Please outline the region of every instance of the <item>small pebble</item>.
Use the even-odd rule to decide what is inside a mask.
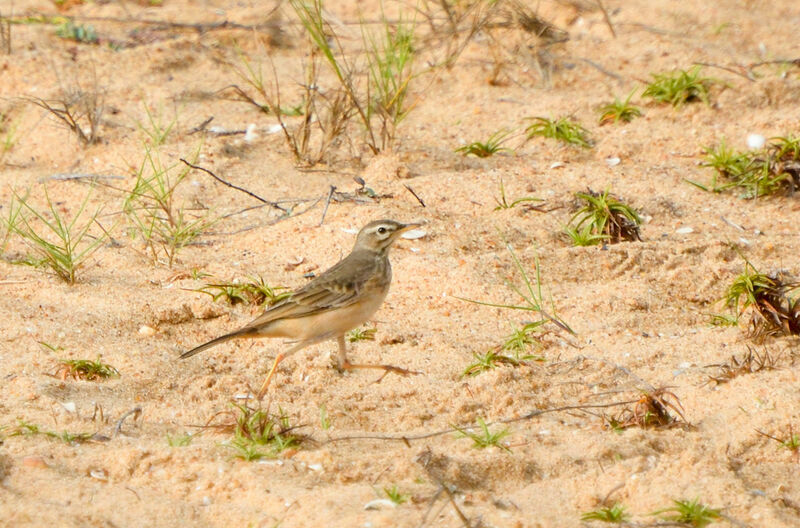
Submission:
[[[45,468],[49,467],[43,458],[39,456],[27,456],[23,458],[23,466],[27,467],[38,468]]]
[[[694,228],[690,227],[686,226],[688,227],[683,227],[676,229],[676,233],[681,234],[688,234],[694,232]]]
[[[566,165],[564,162],[558,161],[560,162],[554,162],[554,163],[550,165],[550,169],[555,169],[564,167]]]
[[[68,402],[60,404],[62,405],[62,406],[67,412],[71,413],[75,413],[76,411],[76,404],[73,402]]]
[[[365,504],[364,509],[367,510],[375,510],[380,509],[386,507],[391,508],[395,508],[396,504],[390,500],[386,499],[375,499]]]
[[[106,471],[102,469],[94,469],[89,471],[89,474],[92,478],[103,481],[107,481],[108,480],[108,476]]]
[[[747,147],[751,149],[756,150],[763,148],[766,142],[766,138],[760,134],[748,134],[746,140]]]
[[[138,333],[143,336],[151,336],[155,335],[156,331],[154,328],[147,325],[143,325],[139,327]]]
[[[610,157],[605,159],[606,162],[609,167],[613,167],[620,164],[621,160],[619,157]]]

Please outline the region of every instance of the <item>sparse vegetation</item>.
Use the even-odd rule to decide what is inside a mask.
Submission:
[[[179,205],[176,190],[189,173],[190,167],[176,164],[164,165],[158,152],[147,146],[144,158],[136,173],[136,182],[126,198],[122,207],[133,226],[131,234],[142,239],[154,262],[158,262],[162,254],[166,258],[166,262],[171,268],[179,250],[195,240],[215,222],[206,211],[190,216],[186,207]]]
[[[730,317],[739,322],[746,311],[751,313],[748,330],[751,337],[758,338],[775,335],[800,335],[800,282],[783,273],[767,274],[759,272],[746,258],[743,272],[735,278],[725,293],[723,299],[725,306],[730,309]]]
[[[397,485],[393,485],[390,487],[384,487],[383,490],[386,496],[390,501],[396,505],[400,505],[408,501],[410,495],[402,493],[399,489]]]
[[[57,432],[44,429],[37,425],[26,421],[20,420],[16,426],[11,428],[7,436],[9,437],[24,436],[44,436],[48,438],[60,441],[67,444],[79,444],[90,440],[96,433],[72,433],[67,431]]]
[[[299,447],[303,438],[295,432],[296,427],[290,425],[288,416],[281,408],[278,414],[273,414],[266,410],[252,408],[246,405],[231,403],[234,409],[231,413],[235,420],[232,439],[224,445],[233,450],[235,457],[248,461],[257,460],[263,458],[272,458],[289,449]]]
[[[572,217],[565,231],[575,246],[586,246],[604,243],[615,243],[640,240],[639,227],[642,221],[636,210],[616,198],[607,190],[602,193],[597,193],[590,190],[585,193],[576,193],[576,198],[586,203]]]
[[[541,272],[538,255],[535,258],[534,264],[535,276],[531,279],[509,243],[506,243],[506,247],[510,254],[515,267],[522,279],[525,288],[520,288],[507,279],[506,284],[509,289],[521,298],[523,304],[502,304],[479,301],[458,297],[462,300],[481,305],[506,309],[527,311],[539,314],[539,321],[534,321],[533,324],[543,324],[548,321],[552,323],[562,330],[574,335],[574,332],[565,321],[558,316],[551,298],[549,302],[551,312],[545,307],[545,298],[541,276]]]
[[[158,114],[154,113],[146,103],[144,109],[147,119],[147,123],[137,122],[138,127],[146,139],[149,145],[153,147],[158,147],[164,144],[177,123],[178,116],[177,111],[171,120],[165,122],[163,107]]]
[[[732,189],[740,189],[742,198],[756,198],[770,195],[791,194],[800,187],[800,137],[788,136],[771,138],[772,143],[760,150],[744,152],[740,152],[728,147],[724,141],[715,147],[706,147],[706,158],[703,164],[716,172],[710,184],[703,184],[690,180],[688,182],[708,192],[722,192]]]
[[[500,199],[494,198],[497,205],[494,210],[497,211],[499,210],[510,209],[520,204],[524,204],[534,202],[543,202],[543,199],[532,197],[524,197],[516,199],[509,203],[507,199],[503,181],[504,180],[500,179]],[[536,207],[528,206],[527,207],[535,208]]]
[[[41,212],[29,203],[29,192],[22,196],[15,193],[16,207],[13,200],[9,207],[9,216],[4,219],[8,231],[18,234],[36,255],[23,262],[34,266],[48,268],[67,283],[71,284],[75,282],[77,272],[108,237],[106,229],[96,236],[89,233],[94,224],[100,225],[98,219],[100,207],[83,219],[91,193],[87,193],[82,203],[69,219],[62,215],[55,203],[51,200],[47,188],[43,187],[48,209]]]
[[[788,434],[783,437],[784,438],[774,436],[756,429],[757,433],[778,443],[780,447],[788,450],[792,452],[797,456],[800,452],[800,435],[794,432],[791,424],[788,429]]]
[[[708,366],[719,368],[719,373],[714,376],[709,376],[709,380],[719,384],[725,383],[743,374],[749,374],[776,369],[777,358],[770,355],[769,351],[765,350],[761,355],[748,346],[747,348],[748,352],[739,358],[734,354],[724,363]]]
[[[699,497],[692,500],[685,499],[681,500],[673,500],[673,506],[656,511],[652,515],[657,515],[662,519],[669,522],[682,523],[695,528],[703,528],[716,521],[721,518],[721,510],[711,508],[699,502]]]
[[[195,291],[211,295],[213,302],[223,298],[231,304],[239,303],[261,305],[272,305],[284,299],[291,294],[283,287],[272,287],[260,276],[251,276],[244,280],[235,280],[231,282],[217,282],[207,284]]]
[[[92,76],[89,80],[90,88],[84,88],[79,78],[69,87],[61,86],[59,95],[49,100],[33,96],[24,98],[29,102],[45,110],[70,129],[84,146],[96,143],[100,137],[100,131],[105,110],[105,99],[103,91],[98,87],[98,80],[93,70]]]
[[[108,364],[102,362],[98,356],[97,360],[73,359],[63,359],[59,360],[59,365],[54,375],[63,380],[69,377],[76,380],[96,381],[113,377],[119,377],[119,373],[116,368]]]
[[[185,447],[191,444],[194,437],[194,435],[187,433],[173,435],[168,433],[166,436],[167,442],[170,447]]]
[[[618,524],[630,522],[630,516],[627,512],[626,507],[620,503],[616,503],[610,507],[602,507],[582,514],[581,519],[583,521],[599,521],[609,523],[616,523]]]
[[[348,332],[346,336],[347,340],[352,343],[366,340],[371,341],[375,341],[376,328],[363,327],[359,328],[356,328]]]
[[[617,98],[611,103],[602,106],[599,110],[600,115],[599,122],[601,126],[607,124],[615,124],[619,122],[630,122],[635,118],[641,116],[641,110],[630,102],[631,99],[635,92],[634,89],[624,101]]]
[[[454,150],[466,156],[472,155],[481,158],[490,157],[497,153],[504,152],[513,153],[513,149],[502,146],[509,138],[511,131],[503,129],[493,133],[485,142],[476,141],[468,144],[462,145]]]
[[[499,366],[504,365],[516,366],[520,365],[520,360],[508,355],[502,353],[496,349],[492,349],[483,354],[473,353],[474,358],[474,362],[468,365],[462,373],[462,377],[472,377],[486,371],[491,370]]]
[[[477,449],[482,449],[493,446],[510,453],[511,449],[500,441],[510,434],[509,428],[505,428],[492,433],[488,426],[482,418],[477,418],[478,423],[477,428],[460,428],[456,426],[451,426],[458,432],[459,437],[470,438],[473,442],[473,447]]]
[[[677,396],[666,388],[662,387],[657,389],[641,390],[641,396],[633,407],[625,407],[615,416],[603,416],[606,426],[615,431],[620,431],[630,427],[651,428],[666,428],[688,424],[683,414],[683,408]],[[670,414],[671,409],[677,416]]]
[[[98,37],[95,28],[91,25],[76,24],[70,20],[60,25],[57,29],[56,33],[59,37],[81,43],[92,44],[96,44],[98,41]]]
[[[699,101],[709,104],[709,91],[712,85],[718,82],[714,79],[701,76],[701,66],[694,66],[689,71],[683,70],[677,70],[670,73],[652,74],[653,80],[645,89],[641,96],[645,98],[650,98],[659,103],[670,104],[674,107],[679,107],[687,103]]]
[[[586,148],[591,148],[593,143],[589,136],[588,130],[579,124],[570,120],[568,117],[553,119],[542,117],[534,117],[529,119],[534,122],[525,129],[529,139],[536,136],[551,138],[566,144]]]

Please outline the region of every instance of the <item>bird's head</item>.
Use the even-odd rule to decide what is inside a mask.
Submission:
[[[401,234],[407,230],[420,225],[415,223],[405,224],[386,219],[373,221],[364,226],[358,233],[355,245],[355,249],[363,249],[376,252],[381,252],[386,251]]]

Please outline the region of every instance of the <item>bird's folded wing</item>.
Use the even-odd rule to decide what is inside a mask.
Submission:
[[[297,291],[288,298],[271,307],[260,316],[248,324],[246,328],[257,327],[279,319],[289,319],[305,317],[352,304],[357,299],[360,288],[355,284],[343,285],[335,281],[325,282],[313,281]]]

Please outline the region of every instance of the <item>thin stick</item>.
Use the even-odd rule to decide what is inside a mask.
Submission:
[[[116,437],[121,431],[124,422],[129,416],[134,415],[134,421],[142,414],[142,408],[138,406],[133,409],[127,412],[120,418],[115,427],[112,437]]]
[[[320,226],[322,225],[325,219],[327,211],[336,188],[335,186],[331,185],[326,200],[321,219],[319,225]]]
[[[614,39],[616,39],[617,35],[614,28],[607,10],[603,4],[602,0],[595,0],[598,6],[602,12],[607,25]]]
[[[322,444],[352,440],[381,440],[402,441],[406,443],[412,440],[420,440],[443,435],[453,433],[454,429],[450,428],[448,429],[413,435],[414,434],[401,433],[370,435],[354,435],[334,437],[327,440]],[[594,404],[570,405],[552,408],[534,410],[520,417],[514,418],[509,418],[486,423],[487,426],[497,424],[505,424],[527,420],[546,414],[574,410],[583,410],[593,408],[606,408],[633,404],[639,400],[629,400],[604,404]]]
[[[42,182],[54,180],[61,181],[65,181],[87,179],[97,180],[100,179],[115,179],[124,180],[126,177],[119,175],[106,175],[83,173],[60,173],[41,178],[37,181]]]
[[[404,184],[404,186],[417,200],[421,205],[422,207],[426,207],[426,205],[424,202],[417,194],[410,185]]]
[[[287,209],[282,207],[278,204],[264,199],[248,190],[228,182],[219,177],[211,171],[203,167],[189,163],[185,158],[180,158],[181,162],[194,169],[200,170],[208,174],[220,183],[244,193],[256,199],[265,204],[267,204],[285,213],[290,213]]]

